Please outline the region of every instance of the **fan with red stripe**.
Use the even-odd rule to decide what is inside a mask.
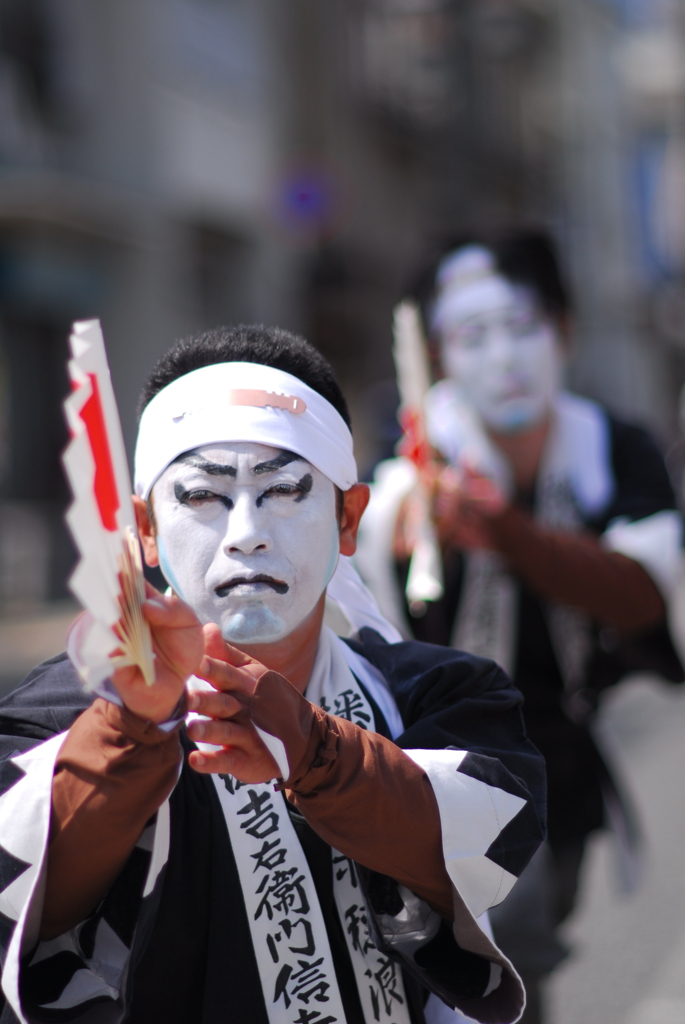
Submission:
[[[131,495],[131,485],[120,423],[99,320],[75,322],[70,339],[72,357],[68,365],[73,390],[64,404],[71,439],[62,459],[75,497],[66,518],[81,557],[69,585],[85,610],[70,632],[68,648],[86,687],[93,690],[111,675],[113,666],[138,664],[148,684],[154,682],[154,662],[149,627],[141,612],[145,587]]]

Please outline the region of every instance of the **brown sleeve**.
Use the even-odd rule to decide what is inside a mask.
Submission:
[[[249,706],[254,723],[284,741],[292,773],[285,783],[286,794],[316,832],[331,846],[368,868],[390,876],[417,894],[448,920],[454,918],[452,887],[444,862],[438,805],[429,779],[420,767],[391,741],[323,711],[306,700],[279,674],[270,672],[261,677]]]
[[[573,534],[552,531],[539,526],[526,512],[510,506],[504,513],[490,520],[490,532],[497,550],[505,556],[513,571],[543,597],[581,609],[602,623],[623,630],[638,630],[658,624],[665,616],[664,601],[655,583],[647,572],[638,562],[619,553],[604,551],[591,533]]]
[[[181,760],[181,750],[177,732],[168,734],[130,712],[99,698],[76,721],[68,733],[57,759],[53,783],[51,832],[41,938],[48,939],[61,934],[85,918],[105,894],[122,868],[150,818],[170,793],[177,779]]]

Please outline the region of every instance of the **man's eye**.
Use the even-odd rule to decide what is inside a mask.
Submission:
[[[487,331],[483,325],[475,323],[462,325],[453,331],[449,340],[460,348],[465,349],[476,348],[483,344]]]
[[[297,493],[301,493],[301,487],[296,484],[287,484],[283,483],[281,484],[276,484],[267,490],[262,497],[266,497],[273,494],[282,495],[289,495]]]
[[[300,502],[306,499],[312,487],[313,479],[311,473],[306,473],[296,484],[290,483],[283,483],[275,484],[261,495],[257,501],[257,506],[261,507],[264,500],[270,497],[282,495],[287,496],[296,495],[295,502]]]
[[[179,502],[192,508],[200,508],[214,502],[220,502],[228,507],[232,507],[232,502],[229,498],[206,489],[200,489],[186,490],[178,485],[175,489],[175,496]]]
[[[507,324],[507,328],[514,337],[526,337],[538,331],[541,325],[541,319],[534,313],[520,315],[510,319]]]
[[[187,499],[187,502],[194,505],[205,503],[209,501],[218,500],[218,496],[212,492],[202,490],[190,492]]]

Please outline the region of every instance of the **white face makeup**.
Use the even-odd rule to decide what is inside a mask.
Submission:
[[[559,339],[553,325],[541,315],[530,290],[513,284],[498,274],[489,274],[481,279],[446,292],[439,300],[437,327],[444,371],[455,381],[487,426],[501,433],[513,433],[533,427],[544,418],[559,387],[562,363]]]
[[[203,623],[215,622],[228,642],[244,644],[276,642],[290,634],[315,607],[334,572],[340,552],[334,483],[308,462],[288,452],[256,443],[224,443],[204,446],[186,454],[170,465],[155,483],[152,494],[161,569],[176,593],[189,603]]]

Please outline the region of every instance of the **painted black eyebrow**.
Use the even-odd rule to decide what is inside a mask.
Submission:
[[[295,498],[295,502],[299,503],[306,499],[307,496],[311,490],[313,485],[313,479],[312,474],[306,473],[298,483],[298,487],[302,490],[299,496]]]
[[[233,466],[211,462],[198,454],[190,452],[179,456],[174,462],[187,464],[199,469],[211,476],[229,476],[233,478],[237,477],[237,469]]]
[[[289,451],[284,450],[272,459],[254,466],[251,472],[255,475],[274,472],[295,461],[304,461],[301,456]]]

